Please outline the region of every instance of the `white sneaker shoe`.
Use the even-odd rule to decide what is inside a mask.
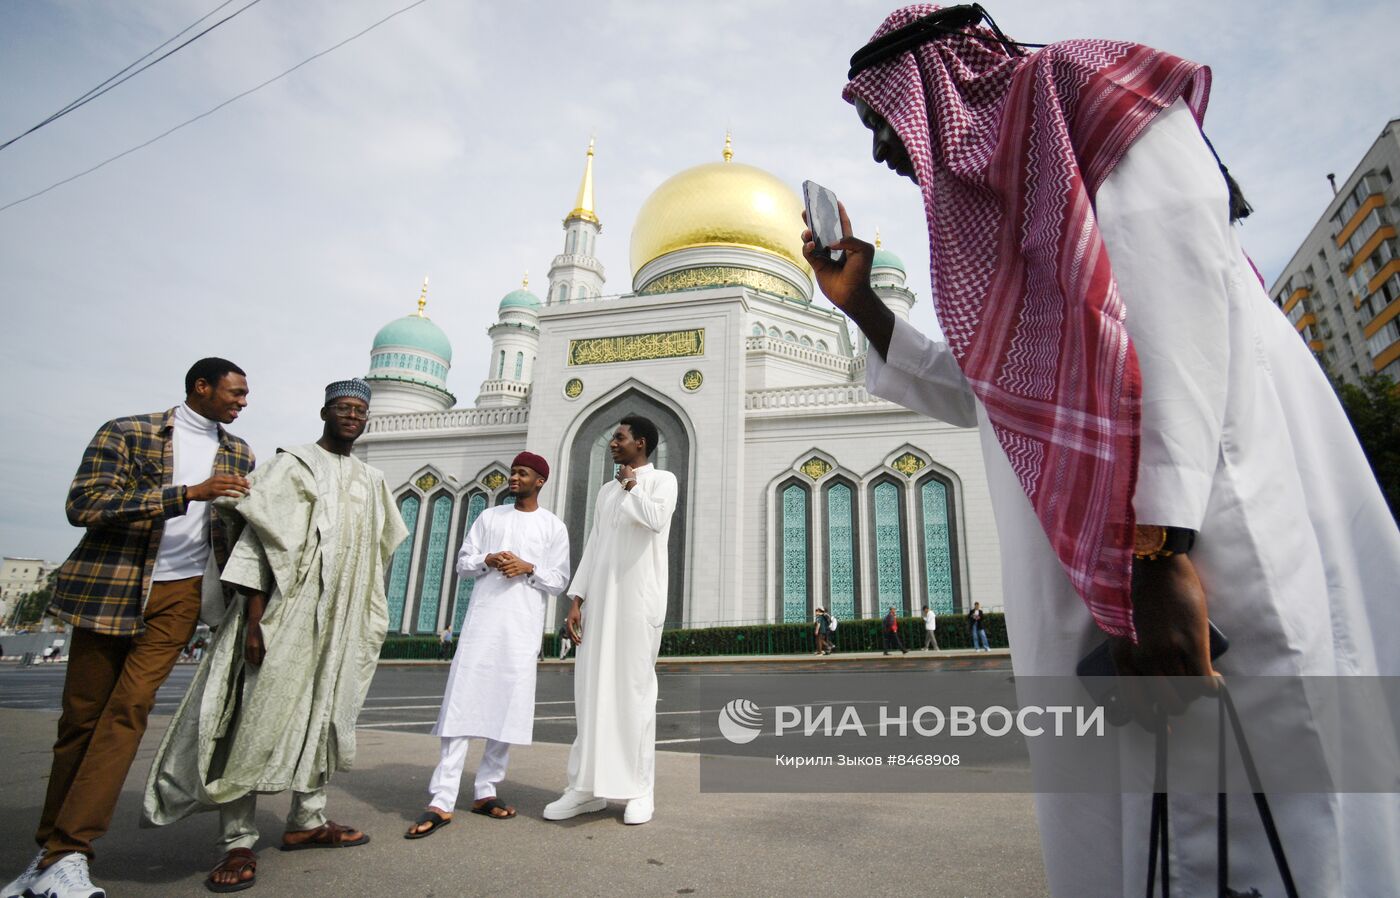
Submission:
[[[545,806],[543,813],[544,819],[554,821],[566,820],[581,814],[597,812],[606,809],[607,799],[595,798],[592,793],[570,788],[559,798]]]
[[[654,799],[652,793],[633,799],[627,803],[622,821],[626,824],[635,825],[645,824],[652,819],[654,812]]]
[[[19,876],[5,886],[0,894],[0,898],[21,898],[27,889],[31,887],[40,874],[38,866],[44,855],[45,851],[39,850],[27,867]]]
[[[105,889],[94,886],[89,877],[88,860],[82,853],[74,852],[64,856],[41,872],[29,887],[25,894],[31,898],[106,898]]]

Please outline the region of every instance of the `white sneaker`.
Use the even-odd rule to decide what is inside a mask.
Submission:
[[[0,893],[0,898],[21,898],[39,876],[39,863],[46,853],[41,849],[36,854],[27,867],[20,875],[4,887],[4,891]]]
[[[94,886],[89,877],[88,860],[82,853],[74,852],[64,856],[41,872],[29,887],[25,894],[31,898],[106,898],[105,889]]]
[[[623,820],[624,824],[637,825],[644,824],[650,821],[654,813],[654,795],[650,794],[632,799],[627,803],[624,813]]]
[[[545,806],[543,816],[545,820],[559,821],[569,819],[581,814],[597,812],[606,809],[607,803],[606,799],[595,798],[591,792],[576,790],[570,788],[559,798]]]

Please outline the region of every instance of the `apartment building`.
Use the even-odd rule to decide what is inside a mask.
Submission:
[[[1327,369],[1348,383],[1357,383],[1363,375],[1380,371],[1400,383],[1400,246],[1396,228],[1400,216],[1400,119],[1392,119],[1339,189],[1308,236],[1270,289],[1270,294]]]

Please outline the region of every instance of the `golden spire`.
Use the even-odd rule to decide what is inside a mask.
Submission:
[[[426,297],[429,280],[427,276],[425,276],[420,292],[417,305],[418,305],[417,314],[418,317],[428,317],[425,315]]]
[[[880,249],[882,244],[881,239],[880,230],[877,225],[875,233],[875,242],[874,244],[876,249]]]
[[[524,274],[522,278],[521,289],[527,289],[529,285],[529,280],[528,269]]]
[[[587,152],[585,170],[574,208],[565,219],[566,224],[571,219],[579,219],[593,223],[600,226],[600,222],[594,211],[593,184],[593,164],[595,140],[591,137]]]
[[[725,162],[731,162],[734,155],[732,145],[732,132],[727,129],[726,132],[725,143],[722,155]]]

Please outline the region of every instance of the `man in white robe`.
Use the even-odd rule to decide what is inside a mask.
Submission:
[[[1396,675],[1400,662],[1383,644],[1400,626],[1394,583],[1400,582],[1400,537],[1355,437],[1323,373],[1285,317],[1271,304],[1230,226],[1226,181],[1186,103],[1177,98],[1142,130],[1096,191],[1093,210],[1126,311],[1125,322],[1141,371],[1141,445],[1132,507],[1138,523],[1190,529],[1198,535],[1189,552],[1134,562],[1133,593],[1138,645],[1117,645],[1119,671],[1268,676]],[[867,386],[872,393],[952,424],[978,427],[1000,541],[1008,632],[1017,677],[1073,675],[1077,662],[1105,638],[1055,553],[988,416],[947,342],[930,339],[890,314],[867,286],[873,247],[853,238],[843,208],[845,267],[807,252],[823,291],[871,337]],[[1300,895],[1388,895],[1400,880],[1400,802],[1389,794],[1276,794],[1268,797]],[[1149,794],[1038,794],[1036,804],[1047,876],[1055,896],[1140,894],[1147,879]],[[1186,895],[1216,894],[1216,796],[1171,794],[1172,889]],[[1230,806],[1230,882],[1238,889],[1284,894],[1275,862],[1250,802],[1235,800]],[[876,135],[876,159],[913,178],[908,145],[919,138],[911,130],[904,138],[859,98],[855,97],[858,112]],[[1297,726],[1297,750],[1321,754],[1315,732],[1326,728],[1327,708],[1312,705]],[[1206,605],[1210,618],[1232,641],[1213,667],[1204,654]],[[1183,653],[1174,659],[1169,637],[1185,633]],[[1145,755],[1124,753],[1124,765],[1139,764]]]
[[[464,577],[476,578],[448,678],[444,699],[434,732],[441,740],[441,757],[429,783],[430,804],[404,836],[410,839],[426,837],[452,820],[470,739],[479,737],[485,744],[476,775],[472,811],[498,820],[513,817],[517,811],[497,798],[497,784],[505,777],[510,746],[532,743],[537,660],[543,634],[547,598],[562,592],[568,583],[570,556],[567,528],[553,513],[538,506],[538,495],[550,473],[545,458],[523,451],[513,460],[508,487],[516,502],[484,510],[470,528],[458,555],[457,570]]]
[[[212,643],[158,749],[147,783],[141,824],[160,827],[199,811],[219,811],[221,861],[209,874],[205,885],[214,892],[240,891],[256,882],[257,794],[293,791],[281,847],[283,851],[357,846],[370,841],[367,834],[327,819],[325,786],[335,771],[350,768],[356,755],[355,725],[376,668],[389,621],[384,589],[388,562],[407,532],[382,473],[350,454],[368,419],[370,388],[360,379],[329,384],[321,414],[324,435],[316,443],[287,448],[253,474],[249,496],[214,503],[239,534],[220,578],[239,593],[217,624]]]
[[[561,820],[604,809],[608,799],[628,801],[623,822],[643,825],[654,813],[655,720],[657,693],[655,666],[667,604],[669,530],[678,495],[677,479],[670,472],[658,470],[648,460],[660,437],[653,422],[638,416],[628,416],[620,422],[609,444],[613,461],[619,465],[616,478],[599,489],[591,532],[569,592],[573,601],[566,623],[577,648],[575,671],[575,708],[578,730],[568,761],[569,789],[544,809],[544,819]]]

